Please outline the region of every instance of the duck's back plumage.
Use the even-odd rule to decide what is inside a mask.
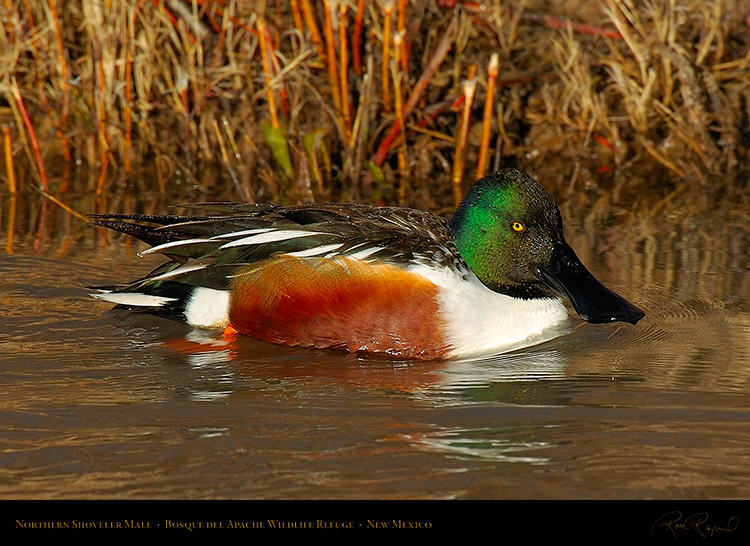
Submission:
[[[468,270],[453,242],[445,219],[429,212],[399,207],[382,207],[360,204],[322,204],[285,207],[261,204],[210,203],[205,205],[189,205],[207,209],[215,214],[200,217],[171,215],[97,215],[94,223],[138,238],[152,247],[140,254],[160,253],[172,260],[144,278],[128,285],[129,291],[150,283],[165,275],[172,280],[219,289],[229,289],[236,269],[284,254],[302,257],[348,257],[368,262],[380,262],[399,267],[423,264],[450,267],[462,272]]]

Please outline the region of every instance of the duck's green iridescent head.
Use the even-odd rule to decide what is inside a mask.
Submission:
[[[466,263],[482,283],[494,291],[521,298],[552,297],[555,292],[566,295],[582,318],[591,322],[607,322],[621,320],[635,323],[644,316],[643,312],[599,283],[583,265],[563,237],[561,215],[551,195],[530,175],[514,169],[508,169],[486,176],[475,184],[463,200],[449,224],[457,249]]]
[[[484,284],[497,291],[512,293],[523,287],[543,290],[536,269],[540,264],[548,263],[556,240],[562,238],[562,220],[558,209],[552,197],[537,181],[527,174],[514,169],[508,169],[489,175],[477,182],[462,201],[449,225],[459,252],[471,269]]]

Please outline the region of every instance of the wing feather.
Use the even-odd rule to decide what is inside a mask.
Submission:
[[[378,207],[370,205],[310,204],[287,207],[236,203],[213,203],[185,206],[210,211],[211,216],[165,215],[124,215],[112,214],[95,216],[95,224],[135,237],[152,246],[140,254],[162,254],[171,260],[144,277],[125,286],[121,291],[148,292],[149,288],[162,286],[166,282],[228,290],[234,276],[239,269],[253,263],[282,255],[313,258],[338,256],[402,266],[413,264],[441,264],[461,268],[465,265],[456,250],[444,219],[428,212],[396,207]]]

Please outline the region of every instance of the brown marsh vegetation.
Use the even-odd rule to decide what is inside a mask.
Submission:
[[[530,171],[571,206],[602,212],[621,205],[651,213],[684,205],[701,208],[720,202],[746,210],[750,199],[750,8],[740,0],[459,1],[351,0],[2,0],[0,42],[0,112],[5,166],[0,171],[5,192],[39,190],[61,203],[69,195],[158,192],[201,198],[279,202],[357,200],[407,204],[448,212],[467,185],[485,170],[511,165]]]

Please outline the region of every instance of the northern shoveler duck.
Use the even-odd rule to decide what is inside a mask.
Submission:
[[[225,328],[268,342],[293,346],[336,348],[420,359],[460,358],[500,352],[542,340],[546,331],[566,321],[568,314],[560,296],[567,296],[576,312],[587,322],[639,321],[645,313],[595,280],[563,238],[561,214],[549,193],[533,177],[512,168],[483,177],[472,187],[450,221],[429,212],[405,208],[350,204],[308,204],[286,207],[258,204],[217,204],[221,213],[204,217],[157,215],[98,215],[96,224],[132,235],[153,246],[141,254],[159,253],[171,259],[148,275],[125,286],[100,290],[94,297],[122,306],[169,316],[199,328]]]

